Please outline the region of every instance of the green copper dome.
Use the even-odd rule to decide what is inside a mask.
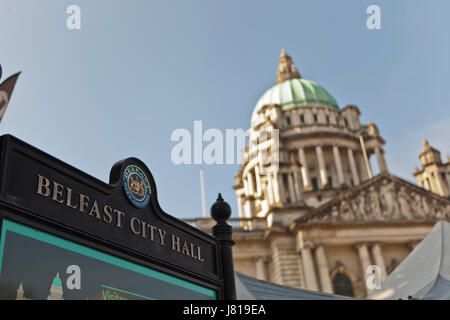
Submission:
[[[309,105],[321,105],[339,110],[337,102],[324,88],[312,81],[301,78],[290,79],[277,84],[263,94],[263,96],[258,101],[254,110],[254,114],[265,105],[270,104],[277,104],[281,105],[282,110],[287,110],[295,107],[299,107]]]
[[[55,276],[52,283],[54,286],[58,286],[62,287],[62,282],[60,278],[59,277],[59,273],[57,273],[56,278]]]
[[[313,81],[302,78],[296,68],[290,56],[282,49],[279,61],[276,82],[274,86],[264,93],[257,103],[254,109],[252,119],[256,119],[257,112],[265,105],[272,104],[276,104],[280,105],[282,110],[288,110],[292,108],[300,107],[310,105],[319,105],[339,110],[336,100],[322,87]]]

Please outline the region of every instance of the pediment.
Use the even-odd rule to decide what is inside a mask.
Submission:
[[[450,199],[444,198],[397,177],[389,174],[381,174],[357,186],[347,190],[323,205],[315,209],[310,213],[295,221],[296,225],[334,224],[332,225],[355,223],[370,224],[378,222],[431,222],[444,219],[450,219]]]

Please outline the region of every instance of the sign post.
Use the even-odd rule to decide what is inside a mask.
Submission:
[[[213,228],[213,236],[219,241],[220,249],[222,271],[225,285],[224,292],[224,296],[226,300],[236,300],[236,294],[232,248],[235,243],[232,239],[232,227],[226,223],[226,220],[230,218],[231,214],[231,208],[226,201],[225,203],[220,193],[217,200],[211,208],[211,216],[218,222]]]

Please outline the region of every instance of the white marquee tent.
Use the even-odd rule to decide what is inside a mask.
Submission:
[[[440,221],[435,224],[432,230],[403,261],[381,284],[381,289],[376,290],[367,298],[380,300],[391,299],[406,299],[410,296],[415,299],[450,299],[450,223],[444,221]]]
[[[276,284],[256,279],[243,275],[239,273],[235,273],[237,300],[342,300],[351,299],[353,298],[313,291],[278,285]]]

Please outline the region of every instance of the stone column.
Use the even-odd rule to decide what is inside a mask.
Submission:
[[[255,167],[255,171],[256,189],[256,194],[258,197],[261,196],[262,192],[261,178],[259,172],[259,168],[258,163]]]
[[[276,174],[278,187],[280,201],[283,202],[285,202],[285,189],[282,177],[282,173],[278,173]]]
[[[254,188],[253,183],[252,176],[251,172],[248,172],[247,175],[247,179],[248,191],[249,195],[253,195],[254,193]]]
[[[326,187],[328,184],[328,178],[326,170],[325,163],[323,155],[322,147],[319,145],[320,146],[316,146],[316,153],[318,161],[319,171],[321,182],[322,188]]]
[[[265,261],[263,257],[261,257],[256,259],[255,264],[256,274],[256,278],[260,280],[268,281],[267,274],[267,269]]]
[[[381,272],[380,277],[380,281],[382,282],[386,277],[386,267],[384,261],[384,259],[382,255],[380,245],[376,243],[372,247],[372,254],[375,261],[375,264],[379,267]]]
[[[269,204],[273,204],[274,202],[274,193],[272,185],[272,179],[271,175],[268,175],[267,178],[267,188]]]
[[[331,280],[330,278],[327,260],[326,258],[324,249],[322,245],[321,245],[317,247],[315,254],[316,254],[316,258],[318,265],[320,282],[321,284],[321,291],[324,292],[329,293],[333,293]]]
[[[298,152],[299,154],[299,159],[301,166],[301,173],[303,181],[303,186],[305,191],[313,190],[312,189],[312,185],[310,179],[308,168],[305,155],[304,153],[304,149],[303,148],[299,148]]]
[[[244,216],[244,210],[242,198],[243,198],[241,194],[240,196],[237,196],[237,200],[238,208],[239,218],[243,218]]]
[[[333,147],[333,153],[336,167],[338,176],[338,181],[340,186],[344,185],[345,184],[343,167],[342,164],[340,155],[339,150],[339,149],[336,145],[334,146]]]
[[[288,179],[289,195],[291,199],[291,203],[293,203],[297,202],[295,191],[293,176],[293,174],[294,173],[290,172],[286,175],[288,175]]]
[[[296,170],[295,172],[294,170],[294,185],[296,193],[297,199],[297,201],[304,201],[304,196],[303,187],[301,179],[301,175],[300,171]]]
[[[307,289],[317,291],[319,290],[317,282],[316,277],[314,266],[314,262],[312,257],[311,250],[309,247],[304,247],[301,251],[303,266],[304,273],[306,286]]]
[[[272,175],[274,176],[269,175],[271,183],[274,196],[274,201],[278,203],[279,202],[281,202],[278,180],[278,175],[276,172]]]
[[[246,196],[249,196],[248,184],[247,179],[243,177],[244,192]]]
[[[371,264],[368,248],[366,243],[359,243],[361,244],[357,244],[357,248],[359,256],[361,268],[361,273],[362,271],[364,281],[363,286],[366,292],[366,294],[370,294],[371,290],[370,291],[367,287],[367,280],[368,276],[367,269]]]
[[[274,236],[270,241],[272,270],[271,271],[270,281],[278,284],[291,286],[299,288],[304,288],[304,278],[301,263],[301,259],[296,249],[295,241],[292,236]]]
[[[354,157],[353,150],[350,148],[347,149],[348,153],[348,156],[351,170],[353,182],[355,186],[360,184],[360,182],[358,174]]]
[[[250,196],[245,200],[244,209],[244,214],[245,218],[250,218],[254,216],[255,214],[255,209],[254,198],[251,196]]]
[[[388,170],[386,162],[384,157],[379,147],[376,147],[375,150],[375,152],[380,173],[387,172],[388,172]]]

